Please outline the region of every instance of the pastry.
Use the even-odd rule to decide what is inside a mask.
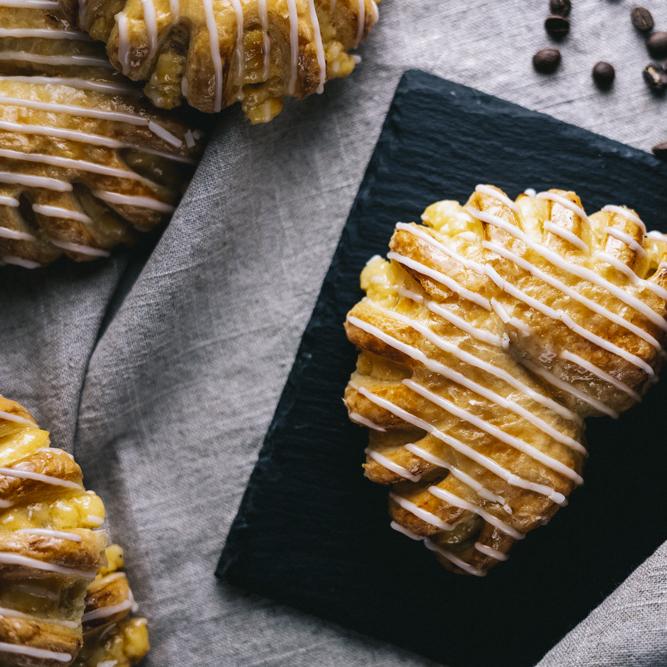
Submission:
[[[584,418],[604,415],[615,418],[638,401],[656,379],[663,359],[667,322],[667,236],[654,232],[649,234],[635,210],[611,205],[588,217],[576,193],[559,190],[522,194],[514,201],[495,186],[479,185],[465,205],[445,200],[426,208],[420,224],[397,223],[386,260],[375,256],[362,271],[361,284],[367,296],[350,310],[345,323],[348,338],[360,351],[357,366],[344,393],[350,419],[370,430],[364,474],[374,482],[392,486],[389,500],[392,527],[429,547],[446,569],[479,576],[507,557],[511,546],[533,529],[548,522],[580,483],[585,455]]]
[[[268,122],[282,110],[284,96],[300,98],[323,90],[326,80],[346,76],[352,72],[358,59],[348,52],[358,46],[378,18],[378,0],[195,0],[61,0],[66,12],[96,39],[106,42],[108,56],[115,67],[133,80],[146,82],[144,91],[157,107],[174,108],[184,100],[201,111],[216,112],[238,101],[252,123]]]
[[[49,0],[20,3],[11,0],[0,0],[0,262],[31,268],[46,264],[64,255],[81,262],[107,256],[113,246],[134,242],[138,232],[153,229],[173,211],[201,149],[202,134],[172,115],[157,112],[141,101],[139,92],[113,71],[101,48],[59,15],[57,2]]]
[[[135,664],[148,652],[148,638],[145,620],[131,616],[136,608],[123,568],[122,551],[117,545],[109,545],[103,502],[95,493],[84,489],[81,470],[71,455],[62,450],[50,447],[49,434],[38,427],[31,415],[19,404],[0,396],[0,664],[7,667],[51,667],[72,665],[89,666],[107,663],[119,667]]]

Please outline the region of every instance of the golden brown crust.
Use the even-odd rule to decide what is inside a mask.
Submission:
[[[121,667],[136,664],[148,650],[148,638],[144,619],[130,618],[136,607],[123,568],[122,550],[116,545],[108,546],[108,535],[102,528],[104,509],[98,497],[83,488],[81,470],[70,454],[50,447],[48,433],[38,428],[29,413],[17,403],[0,396],[0,664],[9,667],[45,667],[69,665],[96,665],[107,657]]]
[[[239,101],[252,122],[265,122],[281,111],[285,96],[301,98],[320,90],[324,80],[348,75],[354,69],[355,59],[347,53],[356,47],[377,20],[377,0],[313,0],[266,0],[266,17],[264,22],[261,0],[251,0],[235,3],[208,2],[194,3],[177,3],[179,14],[175,14],[170,0],[153,0],[145,5],[139,0],[88,0],[81,5],[74,0],[62,0],[62,4],[71,20],[78,20],[93,37],[106,43],[109,57],[114,66],[135,81],[146,81],[145,92],[158,107],[173,108],[184,100],[201,111],[213,112]],[[238,39],[237,20],[241,15],[243,38]],[[212,25],[217,36],[209,31]]]
[[[105,257],[114,246],[134,243],[138,231],[149,231],[164,221],[176,206],[202,148],[202,133],[179,117],[157,111],[141,100],[139,91],[112,70],[101,47],[73,28],[70,22],[51,10],[0,7],[0,25],[16,35],[3,38],[0,45],[0,156],[0,262],[34,268],[65,255],[79,262]],[[49,31],[64,38],[34,37],[34,30]]]
[[[515,203],[494,186],[479,186],[464,207],[455,202],[441,202],[426,209],[422,225],[399,223],[390,242],[389,263],[376,256],[362,273],[362,287],[368,295],[349,312],[345,325],[348,338],[360,351],[357,366],[344,393],[351,419],[371,429],[364,474],[374,482],[392,485],[389,507],[393,527],[426,544],[447,569],[480,575],[506,558],[512,543],[549,520],[579,483],[585,455],[583,417],[606,414],[614,417],[638,401],[661,367],[667,326],[667,237],[649,236],[634,210],[613,206],[588,217],[576,193],[559,190],[519,197]]]

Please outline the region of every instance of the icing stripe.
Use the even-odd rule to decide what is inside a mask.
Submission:
[[[60,575],[86,579],[92,579],[96,576],[96,571],[86,571],[78,569],[61,566],[36,559],[9,552],[0,552],[0,563],[8,565],[15,565],[28,568],[51,572]]]
[[[264,81],[268,80],[270,73],[270,57],[271,39],[269,35],[269,26],[267,6],[267,0],[258,0],[258,12],[262,29],[263,47],[263,69],[262,76]]]
[[[566,350],[559,355],[562,359],[569,361],[583,368],[593,374],[625,393],[639,403],[641,397],[637,392],[627,385],[602,369],[585,359]]]
[[[574,213],[586,222],[590,224],[589,218],[584,209],[564,196],[551,192],[541,192],[536,195],[536,199],[549,200],[559,204]]]
[[[75,41],[90,41],[90,37],[83,32],[66,30],[48,29],[3,28],[0,28],[0,38],[34,38],[53,39]]]
[[[568,242],[579,249],[583,252],[588,254],[590,250],[589,246],[584,241],[571,231],[563,228],[549,220],[546,220],[543,225],[544,229],[549,232]]]
[[[64,250],[83,255],[94,257],[109,257],[110,253],[104,250],[76,243],[56,240],[49,241],[54,245]]]
[[[585,447],[568,436],[559,432],[546,422],[512,400],[504,397],[472,380],[461,373],[427,356],[420,350],[410,346],[389,335],[367,322],[354,317],[348,317],[348,321],[397,350],[424,364],[429,370],[442,376],[474,392],[499,406],[511,411],[520,416],[557,441],[582,453],[586,452]],[[458,348],[437,336],[428,328],[415,321],[383,308],[373,305],[388,316],[403,322],[420,333],[428,340],[447,352],[454,352],[455,356],[460,357],[455,352]]]
[[[243,88],[245,72],[244,32],[244,15],[242,6],[240,0],[229,0],[235,12],[236,30],[236,39],[234,51],[236,61],[237,73],[237,85],[238,89],[237,94],[237,99],[243,99],[244,95]]]
[[[23,62],[28,62],[45,65],[83,67],[87,66],[107,69],[111,69],[111,64],[104,59],[95,57],[78,55],[68,55],[64,56],[52,55],[43,55],[20,51],[0,51],[0,61]]]
[[[363,37],[365,25],[365,0],[358,0],[358,18],[356,39],[355,48],[359,46]]]
[[[463,499],[456,495],[439,487],[433,485],[428,488],[429,493],[453,506],[475,513],[487,522],[515,539],[519,540],[523,539],[525,535],[480,507]]]
[[[91,224],[92,222],[91,218],[85,214],[80,212],[60,207],[45,205],[33,204],[32,208],[35,213],[48,217],[57,217],[57,218],[74,220],[86,224]]]
[[[474,546],[479,552],[492,558],[499,561],[508,561],[508,556],[502,552],[483,544],[477,541]]]
[[[139,96],[140,92],[137,88],[112,82],[94,81],[78,78],[50,76],[0,76],[0,81],[8,81],[41,85],[64,85],[78,89],[107,93],[124,95]]]
[[[123,206],[128,206],[140,208],[144,208],[157,211],[161,213],[172,213],[176,207],[153,198],[142,196],[126,195],[119,193],[99,190],[95,190],[93,194],[99,199],[108,203]]]
[[[202,0],[207,29],[209,34],[209,49],[214,70],[215,80],[214,105],[214,111],[219,112],[222,108],[223,70],[218,31],[213,6],[213,0]]]
[[[461,285],[456,281],[443,273],[412,259],[399,254],[392,251],[387,254],[387,258],[395,261],[421,274],[429,277],[445,286],[451,291],[483,308],[487,310],[491,310],[489,301],[485,298]]]
[[[14,184],[46,189],[61,192],[68,192],[73,190],[72,185],[68,182],[48,177],[35,176],[27,174],[17,173],[4,171],[0,171],[0,183]]]
[[[129,23],[127,15],[123,12],[119,12],[115,17],[118,35],[118,59],[120,63],[122,73],[127,74],[130,68],[129,53]]]
[[[82,540],[81,536],[75,533],[64,531],[60,531],[47,529],[29,528],[19,529],[15,531],[16,533],[27,534],[32,534],[66,540],[80,543]]]
[[[402,466],[401,466],[379,452],[368,447],[365,452],[369,457],[379,463],[380,465],[403,478],[407,479],[414,482],[418,482],[421,478],[413,474],[408,470]]]
[[[484,455],[450,435],[441,431],[431,424],[407,411],[395,404],[369,391],[363,387],[350,383],[350,386],[371,402],[381,407],[405,422],[422,430],[448,445],[461,454],[469,458],[476,463],[485,468],[511,485],[546,496],[555,503],[562,505],[566,502],[565,496],[554,489],[545,485],[526,480],[509,471],[494,460]]]
[[[42,618],[35,615],[29,614],[12,609],[0,607],[0,617],[11,618],[17,618],[30,620],[34,620],[36,619],[43,623],[61,626],[73,629],[77,629],[80,624],[73,621],[51,619],[49,618]]]
[[[0,419],[1,419],[27,425],[34,428],[37,428],[34,422],[30,420],[19,415],[0,410]]]
[[[141,0],[142,7],[143,11],[144,21],[149,42],[149,51],[147,57],[151,61],[156,51],[157,45],[158,32],[156,10],[152,0]]]
[[[44,649],[30,647],[25,645],[15,644],[0,642],[0,653],[7,653],[11,654],[24,655],[37,660],[51,660],[62,663],[69,663],[73,658],[69,653],[56,652]]]
[[[322,39],[321,30],[317,13],[314,2],[314,0],[309,0],[309,10],[311,22],[314,34],[316,52],[319,70],[319,84],[316,92],[319,94],[323,93],[326,79],[326,61]]]
[[[553,287],[561,291],[569,297],[585,306],[592,311],[604,317],[615,324],[622,327],[641,338],[658,350],[662,349],[660,342],[648,332],[622,317],[584,296],[555,277],[543,271],[513,252],[494,242],[485,241],[482,246],[513,262],[536,277],[542,280]]]
[[[5,206],[15,208],[19,206],[19,201],[15,198],[10,196],[0,195],[0,206]]]
[[[373,430],[381,432],[385,432],[387,430],[385,428],[375,423],[356,412],[351,412],[348,416],[350,420],[359,424],[367,427]]]
[[[0,238],[4,238],[9,240],[24,241],[37,241],[36,237],[28,233],[0,226]]]
[[[513,212],[518,213],[519,211],[517,204],[504,193],[499,191],[494,188],[487,185],[480,184],[475,187],[475,192],[489,196],[499,201],[504,205],[511,209]]]
[[[0,475],[21,479],[36,481],[49,485],[75,489],[80,489],[82,488],[81,484],[51,476],[19,469],[0,467]]]
[[[442,530],[448,531],[453,529],[454,526],[444,521],[434,514],[421,508],[415,504],[399,495],[390,492],[389,497],[401,507],[426,523]]]
[[[132,608],[133,602],[130,598],[118,604],[99,608],[92,610],[83,614],[82,618],[82,622],[85,623],[102,618],[106,618],[123,612],[128,611]]]
[[[629,234],[619,229],[612,227],[606,227],[603,231],[608,235],[620,241],[626,245],[636,253],[642,257],[645,257],[647,253],[643,246],[639,243]]]
[[[52,10],[58,8],[58,0],[0,0],[0,7],[27,9],[43,9]]]
[[[34,269],[42,267],[38,262],[33,261],[22,258],[9,255],[4,256],[0,257],[0,263],[18,266],[27,269]],[[0,501],[0,507],[4,506],[7,507],[11,506],[11,503],[7,505],[3,505],[3,501]]]
[[[639,226],[642,230],[645,235],[647,231],[646,226],[639,216],[632,211],[624,207],[613,205],[607,205],[603,207],[602,211],[613,213],[617,214],[633,222]]]

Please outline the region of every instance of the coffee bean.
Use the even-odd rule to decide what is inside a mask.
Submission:
[[[654,29],[654,20],[650,11],[644,7],[638,6],[632,9],[631,16],[631,20],[633,25],[638,31],[647,33]]]
[[[554,15],[550,15],[545,21],[544,27],[548,34],[555,39],[562,39],[569,33],[570,23],[568,19],[562,16]]]
[[[653,154],[660,159],[667,160],[667,142],[661,142],[653,147],[652,150]]]
[[[667,85],[667,72],[659,65],[651,63],[652,64],[647,65],[643,71],[643,78],[653,93],[663,93]]]
[[[557,15],[565,17],[569,15],[572,7],[571,0],[550,0],[549,6],[551,14]]]
[[[667,57],[667,32],[663,31],[659,31],[653,33],[647,40],[647,45],[650,55],[657,59],[661,59]]]
[[[553,73],[558,67],[561,61],[561,54],[559,50],[554,48],[544,48],[536,53],[533,57],[533,65],[536,71],[543,73]]]
[[[615,77],[615,69],[611,64],[600,60],[594,67],[592,71],[592,75],[595,83],[601,89],[609,89],[613,84]]]

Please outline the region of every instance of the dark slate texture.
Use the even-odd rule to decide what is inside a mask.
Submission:
[[[465,200],[478,182],[496,183],[513,196],[530,186],[538,190],[556,187],[576,189],[590,213],[606,203],[624,203],[638,209],[649,228],[667,229],[667,169],[650,155],[482,93],[417,71],[408,71],[402,79],[346,225],[220,561],[217,574],[228,582],[406,647],[452,666],[532,665],[667,538],[665,411],[667,382],[652,391],[642,404],[618,421],[598,419],[588,425],[591,458],[585,471],[586,483],[548,526],[537,531],[515,547],[512,558],[483,579],[451,575],[440,568],[427,550],[389,529],[385,489],[365,481],[360,470],[367,433],[349,423],[340,397],[357,356],[345,338],[342,325],[346,312],[360,298],[359,273],[369,256],[385,253],[396,220],[417,220],[425,205],[442,198]]]

